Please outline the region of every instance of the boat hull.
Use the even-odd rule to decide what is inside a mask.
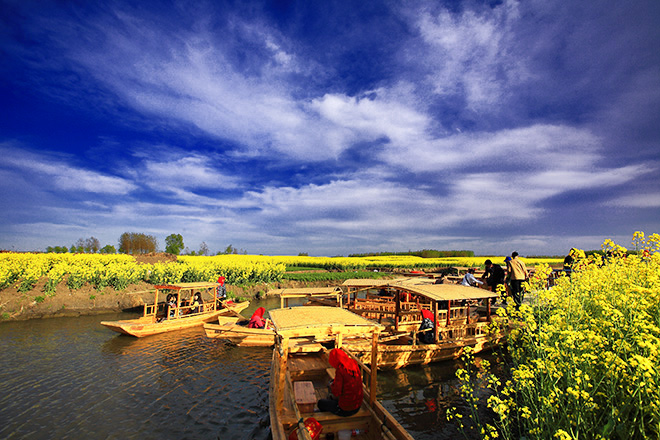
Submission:
[[[493,338],[484,337],[470,338],[437,344],[428,344],[410,345],[406,343],[378,344],[378,367],[382,369],[396,369],[414,365],[423,365],[431,363],[457,359],[462,355],[465,347],[472,347],[474,353],[487,351],[502,343],[504,338],[500,336]],[[353,354],[361,361],[366,364],[371,364],[371,347],[365,342],[357,342],[345,341],[344,348]]]
[[[128,320],[112,321],[105,321],[101,322],[102,325],[114,331],[119,333],[136,337],[142,337],[200,326],[207,322],[216,321],[220,315],[233,315],[244,309],[249,305],[249,300],[223,309],[205,313],[167,319],[157,322],[156,318],[152,316]]]
[[[208,338],[214,338],[225,339],[238,346],[259,347],[269,347],[274,345],[275,337],[275,332],[271,329],[261,329],[249,328],[243,325],[239,325],[240,318],[224,317],[220,315],[218,324],[209,323],[204,325],[204,329]]]
[[[299,421],[314,418],[322,427],[322,437],[332,433],[334,438],[338,438],[338,432],[345,430],[361,430],[360,438],[372,440],[414,440],[405,430],[377,400],[371,406],[365,398],[361,407],[357,413],[351,416],[345,417],[338,416],[328,412],[321,412],[313,409],[304,411],[297,407],[292,389],[296,381],[311,381],[314,388],[314,394],[322,398],[327,397],[328,391],[327,382],[334,377],[334,370],[327,361],[327,356],[316,353],[302,353],[290,355],[286,363],[286,372],[281,371],[281,363],[278,358],[278,350],[274,349],[269,390],[269,412],[271,424],[272,440],[288,440],[292,431],[296,430],[299,425]],[[285,375],[287,379],[283,382],[285,389],[280,389],[279,375]],[[283,407],[278,411],[277,406],[278,395],[282,397]]]

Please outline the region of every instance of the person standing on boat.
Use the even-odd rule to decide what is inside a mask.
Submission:
[[[251,317],[247,327],[250,328],[254,328],[261,329],[265,328],[265,321],[263,318],[265,311],[265,307],[258,307],[255,311]]]
[[[465,286],[469,286],[476,287],[483,284],[483,282],[479,280],[474,276],[475,270],[472,268],[470,268],[462,279],[461,284]]]
[[[218,280],[216,281],[221,285],[216,287],[216,297],[218,305],[218,309],[219,308],[221,307],[221,303],[225,300],[227,296],[225,284],[225,277],[223,276],[219,276]]]
[[[329,356],[329,363],[336,371],[334,380],[330,383],[330,389],[331,395],[326,399],[320,399],[318,402],[318,409],[323,412],[331,412],[337,415],[346,417],[354,414],[358,412],[361,406],[363,398],[363,387],[360,369],[356,361],[352,359],[341,349],[332,349]]]
[[[523,261],[518,258],[518,253],[514,251],[511,256],[511,260],[507,262],[507,266],[509,273],[512,297],[518,308],[524,299],[524,290],[522,285],[528,278],[528,271]]]

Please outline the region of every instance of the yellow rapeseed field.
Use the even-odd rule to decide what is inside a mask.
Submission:
[[[386,270],[396,268],[422,269],[457,266],[480,266],[488,258],[497,263],[503,261],[503,257],[471,257],[424,258],[412,256],[332,257],[236,255],[200,256],[179,256],[176,262],[148,264],[137,264],[132,256],[120,254],[73,254],[1,253],[0,258],[0,289],[17,284],[20,291],[30,291],[41,277],[46,277],[46,293],[52,293],[56,285],[64,279],[71,289],[79,288],[88,283],[98,288],[111,286],[118,290],[125,289],[128,285],[144,281],[154,284],[203,281],[216,281],[221,274],[231,284],[266,283],[281,280],[287,266],[303,266],[352,271],[377,268]],[[553,264],[562,262],[556,259],[524,259],[529,266],[542,262]]]
[[[582,252],[574,264],[572,276],[561,276],[553,288],[546,289],[544,283],[532,281],[529,287],[531,301],[517,309],[511,307],[500,314],[512,325],[507,348],[511,364],[508,378],[503,382],[485,370],[477,371],[467,354],[468,367],[459,373],[463,393],[473,409],[470,424],[454,410],[448,415],[458,421],[460,429],[471,430],[478,438],[533,439],[660,439],[660,249],[660,237],[657,233],[647,237],[640,231],[633,235],[633,245],[640,253],[626,256],[626,249],[608,240],[603,245],[605,257],[598,255],[586,258]],[[480,377],[492,393],[485,404],[495,413],[494,424],[478,421],[475,377]]]

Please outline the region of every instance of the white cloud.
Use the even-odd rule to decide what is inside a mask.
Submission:
[[[115,176],[111,176],[98,172],[80,168],[69,164],[63,159],[58,159],[42,154],[30,152],[5,144],[0,146],[0,152],[4,161],[4,167],[11,168],[16,172],[29,176],[30,182],[39,179],[44,179],[44,183],[48,183],[46,187],[53,186],[65,191],[75,191],[114,195],[124,195],[134,190],[137,185],[126,179]]]
[[[491,8],[485,8],[480,12],[468,10],[460,14],[452,13],[444,9],[437,13],[428,12],[420,15],[417,25],[424,40],[430,47],[425,61],[428,65],[428,71],[432,72],[430,80],[435,88],[435,93],[442,95],[451,94],[465,95],[468,107],[477,110],[493,107],[500,103],[503,94],[508,93],[510,85],[527,76],[523,61],[519,55],[515,57],[510,53],[512,35],[510,24],[519,18],[517,2],[507,1],[502,5]]]
[[[589,131],[567,126],[538,124],[514,129],[505,129],[493,132],[480,132],[462,133],[446,137],[434,139],[423,133],[388,145],[381,155],[382,160],[396,166],[401,166],[413,172],[430,172],[443,170],[453,170],[480,165],[488,167],[486,171],[501,169],[513,170],[537,169],[582,169],[592,167],[599,158],[598,154],[599,140]]]
[[[633,194],[617,198],[606,203],[606,205],[627,208],[660,208],[660,193],[648,193],[644,194]]]

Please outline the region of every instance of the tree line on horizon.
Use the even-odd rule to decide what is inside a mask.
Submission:
[[[95,237],[81,238],[69,247],[65,246],[46,246],[46,253],[93,253],[112,254],[119,253],[133,255],[152,253],[158,252],[158,242],[155,236],[142,233],[126,232],[120,236],[118,243],[118,249],[111,245],[100,246],[100,241]],[[165,252],[175,255],[196,255],[203,256],[211,254],[207,244],[202,242],[198,251],[191,251],[184,245],[183,236],[180,234],[171,234],[165,238]],[[224,251],[220,251],[215,255],[230,254],[247,254],[247,251],[241,250],[229,244]]]
[[[392,256],[417,256],[423,258],[435,258],[458,257],[475,257],[474,251],[466,250],[446,250],[446,251],[427,249],[418,251],[396,252],[381,252],[367,253],[349,254],[348,257],[369,257]]]

